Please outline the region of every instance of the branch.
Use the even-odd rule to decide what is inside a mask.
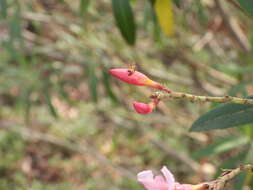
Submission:
[[[219,178],[215,180],[210,182],[205,183],[203,183],[208,185],[208,190],[223,190],[223,189],[227,183],[229,181],[235,177],[236,176],[243,171],[250,170],[253,172],[253,164],[249,164],[247,165],[241,166],[235,169],[231,169],[225,170],[224,171]]]
[[[240,98],[236,97],[226,96],[221,97],[205,96],[200,96],[186,93],[178,92],[170,91],[172,92],[165,92],[167,93],[161,92],[156,92],[150,96],[152,97],[150,98],[166,99],[164,98],[181,99],[185,99],[194,102],[213,102],[222,103],[226,103],[231,102],[229,103],[244,104],[253,104],[253,99]]]

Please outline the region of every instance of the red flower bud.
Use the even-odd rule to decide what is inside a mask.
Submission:
[[[145,75],[137,71],[132,71],[129,69],[122,68],[120,69],[111,69],[109,70],[110,74],[119,79],[127,83],[139,86],[147,86],[155,88],[162,90],[164,90],[170,92],[170,90],[169,90],[162,85],[150,79]]]
[[[151,113],[156,106],[159,102],[159,100],[158,99],[154,99],[153,101],[147,104],[139,102],[133,102],[133,106],[137,113],[143,114],[147,114]]]

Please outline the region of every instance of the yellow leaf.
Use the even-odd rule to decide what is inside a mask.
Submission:
[[[154,5],[156,14],[159,22],[160,26],[165,34],[169,36],[171,36],[173,33],[173,17],[172,4],[171,0],[156,0]]]

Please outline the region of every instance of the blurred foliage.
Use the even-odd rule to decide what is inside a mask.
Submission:
[[[136,173],[145,169],[159,169],[163,165],[167,165],[175,174],[178,180],[187,183],[197,183],[211,179],[220,172],[220,167],[234,167],[253,160],[252,149],[253,130],[251,124],[222,131],[214,131],[202,133],[187,132],[194,120],[215,105],[211,104],[196,104],[179,100],[162,102],[156,112],[148,116],[137,115],[131,107],[131,102],[138,100],[148,101],[150,91],[145,88],[134,88],[111,79],[107,71],[110,67],[127,67],[134,64],[145,74],[167,85],[172,89],[202,95],[231,95],[243,97],[253,94],[252,80],[253,58],[252,50],[253,28],[252,19],[243,13],[240,8],[230,1],[206,0],[197,1],[191,0],[175,0],[172,7],[173,11],[174,35],[168,37],[161,30],[151,1],[121,1],[128,4],[134,16],[136,28],[136,39],[134,47],[126,44],[117,27],[122,27],[113,16],[112,2],[104,0],[96,1],[82,0],[78,1],[64,0],[0,0],[0,7],[0,130],[0,189],[34,189],[38,190],[65,189],[87,189],[106,190],[143,189],[137,182],[135,178]],[[237,185],[235,189],[252,186],[252,176],[245,174]],[[131,42],[134,42],[133,30],[123,36]]]

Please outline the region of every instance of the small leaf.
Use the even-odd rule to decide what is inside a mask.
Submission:
[[[180,1],[182,0],[173,0],[174,4],[179,8],[180,8],[182,2]]]
[[[234,189],[239,190],[243,190],[244,189],[244,185],[246,180],[247,173],[246,172],[242,172],[244,173],[241,173],[237,176],[236,177],[234,184]]]
[[[244,137],[225,137],[227,138],[220,139],[211,144],[208,145],[208,146],[201,148],[197,151],[192,154],[193,158],[197,159],[200,158],[206,157],[219,154],[225,152],[226,152],[237,147],[247,144],[249,141],[249,139]]]
[[[253,158],[253,143],[250,144],[249,152],[248,150],[247,155],[245,159],[243,164],[246,163],[244,164],[248,164],[252,162]]]
[[[10,40],[14,41],[18,39],[21,40],[22,38],[22,22],[21,13],[21,9],[19,4],[17,4],[15,8],[15,11],[13,17],[11,17],[9,25],[10,26],[9,29]]]
[[[79,8],[80,12],[80,15],[83,17],[86,15],[88,8],[90,4],[90,0],[80,0]]]
[[[122,35],[126,41],[129,45],[133,45],[135,44],[136,36],[136,27],[133,13],[130,5],[129,0],[112,0],[112,5],[115,21],[116,19],[116,23]]]
[[[24,95],[25,96],[24,99],[25,106],[24,104],[25,109],[24,113],[25,115],[25,119],[26,123],[29,123],[30,119],[30,115],[31,111],[32,103],[30,99],[30,96],[32,92],[32,87],[31,87],[27,89],[25,89]]]
[[[156,0],[154,6],[155,10],[160,26],[165,34],[169,36],[171,36],[173,33],[173,22],[174,24],[173,17],[172,4],[171,0]]]
[[[108,74],[108,70],[107,68],[103,68],[103,79],[104,87],[107,93],[110,98],[114,103],[118,102],[118,100],[112,89],[110,85],[110,75]]]
[[[0,17],[1,17],[5,19],[7,16],[7,0],[0,0]]]
[[[251,0],[237,0],[237,1],[244,10],[251,16],[253,16],[253,1]]]
[[[190,130],[191,131],[204,131],[216,129],[222,129],[239,126],[251,123],[253,123],[253,105],[245,105],[239,104],[229,103],[224,105],[215,108],[209,112],[203,115],[194,122]]]
[[[58,118],[58,114],[53,104],[52,103],[51,97],[49,93],[48,89],[45,89],[44,94],[45,100],[47,105],[50,112],[54,118]]]
[[[88,66],[87,73],[89,81],[89,88],[90,94],[92,98],[93,101],[96,102],[97,102],[98,98],[97,93],[97,89],[98,79],[96,73],[96,68],[95,63],[89,62],[87,62],[86,65]]]

